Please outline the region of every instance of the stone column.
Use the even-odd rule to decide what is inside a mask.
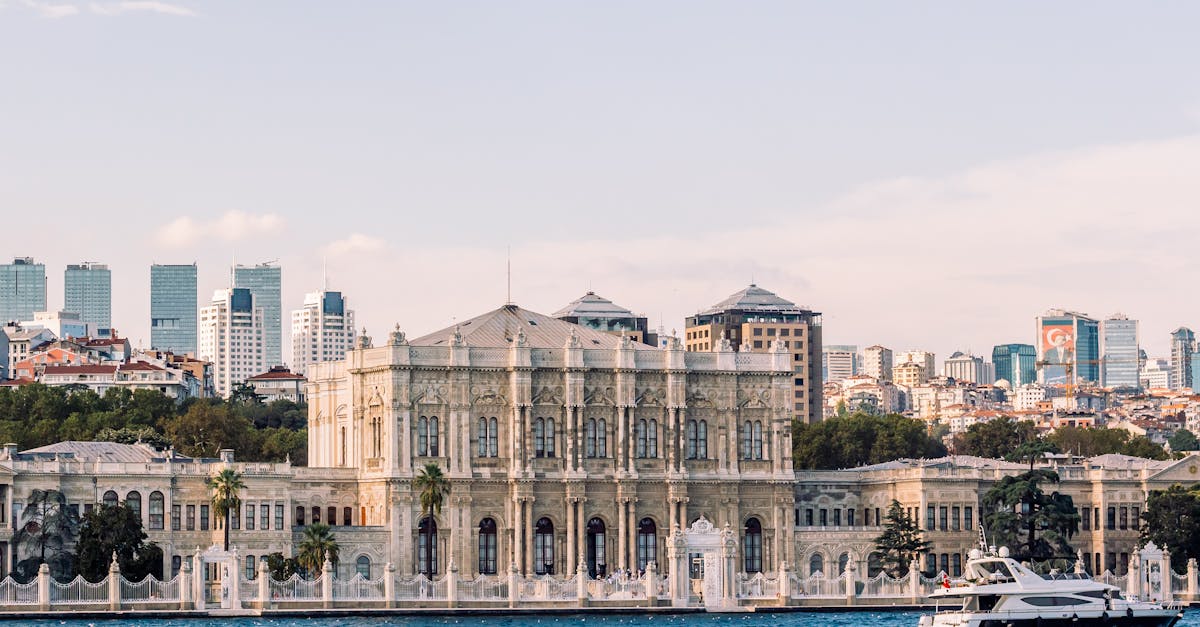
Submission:
[[[524,553],[525,575],[528,576],[534,572],[533,565],[533,552],[534,528],[533,507],[534,497],[525,497],[523,505],[525,512],[524,518],[525,522]]]
[[[637,533],[638,527],[637,508],[636,504],[638,500],[636,497],[631,497],[629,501],[628,512],[628,522],[626,527],[627,531],[628,560],[629,568],[633,568],[638,565],[637,554]]]
[[[1194,558],[1189,558],[1187,565],[1187,591],[1188,599],[1194,602],[1196,599],[1198,585],[1197,568],[1197,560]]]
[[[582,552],[578,557],[575,573],[576,579],[576,584],[577,604],[581,607],[586,606],[588,599],[588,582],[586,562],[586,556]]]
[[[332,608],[334,603],[333,594],[333,566],[331,562],[327,557],[323,564],[321,581],[322,585],[322,594],[323,606],[326,610]]]
[[[185,611],[193,608],[193,598],[192,569],[189,561],[183,561],[180,571],[180,577],[178,582],[180,598],[180,609]]]
[[[195,566],[193,579],[194,591],[194,609],[205,609],[205,578],[207,571],[198,545],[192,561]]]
[[[856,580],[855,573],[857,566],[852,562],[848,562],[844,575],[846,601],[847,605],[853,605],[856,594]]]
[[[228,566],[223,576],[227,578],[228,582],[222,584],[228,586],[230,603],[229,604],[230,609],[241,610],[240,589],[240,560],[238,550],[235,548],[231,550],[232,556],[225,562]],[[327,573],[331,570],[322,570]]]
[[[39,567],[37,578],[37,584],[38,606],[41,611],[50,611],[50,591],[51,579],[48,564],[42,563]],[[112,568],[110,565],[109,588],[109,599],[110,609],[115,609],[119,609],[119,581],[115,581],[112,577]],[[117,599],[116,603],[117,607],[113,608],[113,592],[114,587],[116,588]]]
[[[563,426],[564,445],[565,449],[564,453],[564,462],[565,470],[569,472],[574,469],[574,459],[576,447],[576,435],[574,415],[576,410],[568,404],[565,408],[565,418]]]
[[[509,608],[515,608],[519,605],[520,591],[520,574],[515,563],[510,568],[508,580],[509,594]]]
[[[392,562],[388,562],[385,566],[384,594],[386,607],[392,608],[396,607],[397,603],[395,587],[395,574],[396,570],[395,566]]]
[[[108,573],[108,592],[109,610],[118,612],[121,608],[121,574],[116,553],[114,550],[110,563]],[[39,570],[39,580],[41,575],[41,570]],[[45,574],[49,575],[48,568]],[[43,567],[47,566],[43,563]]]
[[[645,591],[645,595],[651,607],[657,605],[658,585],[658,580],[656,562],[652,560],[647,565],[644,579]]]
[[[909,589],[911,601],[914,605],[918,603],[921,595],[920,580],[920,572],[918,560],[914,558],[909,564]]]
[[[1127,564],[1127,571],[1126,594],[1132,597],[1141,597],[1141,566],[1138,554],[1135,550],[1129,556]],[[1166,584],[1167,577],[1164,577],[1164,584]],[[1168,573],[1163,574],[1168,576]]]
[[[271,603],[270,590],[270,573],[266,561],[260,560],[258,570],[258,609],[268,609]]]
[[[523,533],[525,523],[522,519],[524,511],[523,503],[521,497],[515,497],[512,504],[513,516],[513,540],[512,565],[516,568],[520,569],[524,564]]]
[[[681,530],[689,528],[688,511],[688,504],[691,498],[687,497],[682,497],[679,503],[680,520],[679,522]]]
[[[626,459],[630,436],[626,423],[626,412],[624,407],[618,407],[616,412],[617,416],[617,427],[618,431],[617,435],[616,458],[616,473],[618,477],[623,475],[627,471],[628,465]]]
[[[577,529],[576,528],[576,499],[572,497],[566,500],[566,523],[567,527],[566,550],[566,565],[565,572],[568,573],[575,571]]]
[[[448,607],[453,608],[458,606],[458,569],[452,557],[448,566],[447,579],[447,595]]]
[[[629,500],[625,497],[619,497],[617,500],[618,540],[618,562],[617,567],[624,570],[627,566],[627,513],[628,509],[627,504]]]
[[[791,570],[787,562],[781,560],[778,572],[778,592],[779,600],[781,605],[787,605],[790,603],[791,589]]]

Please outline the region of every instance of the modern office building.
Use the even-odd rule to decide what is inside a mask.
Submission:
[[[1140,365],[1140,347],[1139,324],[1137,320],[1132,320],[1123,314],[1117,313],[1104,320],[1101,325],[1102,373],[1102,383],[1105,387],[1134,390],[1140,387],[1139,373]]]
[[[78,313],[64,311],[35,312],[33,320],[21,321],[20,326],[25,329],[45,329],[51,331],[58,339],[83,338],[95,338],[99,336],[97,325],[93,323],[83,321]]]
[[[36,263],[32,257],[14,258],[11,264],[0,264],[0,324],[33,319],[35,312],[47,310],[47,283],[44,263]]]
[[[1185,327],[1180,327],[1170,334],[1171,341],[1169,388],[1177,390],[1187,388],[1192,388],[1191,365],[1191,355],[1196,349],[1196,339],[1193,331]]]
[[[67,265],[64,275],[64,311],[78,313],[82,321],[96,325],[99,335],[106,336],[111,335],[112,321],[112,289],[111,272],[107,265],[91,262],[84,263]]]
[[[195,354],[197,349],[197,310],[198,306],[197,283],[197,265],[193,264],[171,265],[155,264],[151,266],[151,348],[180,354]]]
[[[352,346],[355,337],[354,312],[348,308],[346,300],[341,292],[324,290],[306,294],[303,307],[292,311],[292,372],[301,376],[306,375],[308,367],[312,364],[329,361],[340,361]]]
[[[1059,309],[1052,309],[1035,319],[1037,337],[1039,376],[1042,384],[1065,384],[1100,383],[1099,322],[1085,314]]]
[[[608,299],[597,295],[589,290],[585,295],[573,301],[563,308],[553,314],[555,318],[622,337],[627,337],[631,340],[652,346],[659,346],[658,333],[649,331],[648,320],[645,316],[640,316]]]
[[[958,381],[975,383],[981,385],[991,385],[994,381],[994,371],[990,364],[980,357],[960,352],[956,352],[945,361],[943,375]]]
[[[997,382],[1002,379],[1008,381],[1013,389],[1036,382],[1036,370],[1037,352],[1035,346],[1027,344],[1012,343],[994,346],[992,353],[992,361]]]
[[[753,284],[709,308],[686,319],[686,350],[691,351],[734,351],[767,352],[771,350],[773,341],[779,339],[792,357],[794,379],[793,406],[796,418],[808,422],[818,422],[823,419],[822,386],[822,337],[821,314],[782,298],[765,289]]]
[[[875,345],[863,349],[862,373],[879,381],[892,381],[893,352],[887,348],[879,345]]]
[[[214,386],[218,395],[227,397],[235,386],[267,370],[265,355],[265,337],[262,308],[257,306],[254,294],[247,288],[229,288],[215,291],[211,304],[200,310],[198,334],[198,358],[212,363]]]
[[[857,346],[853,345],[827,345],[823,347],[822,356],[823,381],[827,383],[832,382],[839,382],[850,377],[857,375],[859,370]]]
[[[254,295],[256,306],[263,310],[264,320],[264,357],[268,366],[282,365],[281,278],[281,268],[272,261],[252,266],[237,265],[234,269],[234,288],[248,288]]]

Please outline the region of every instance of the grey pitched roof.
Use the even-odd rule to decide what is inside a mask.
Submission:
[[[519,332],[523,330],[529,348],[563,348],[573,331],[583,349],[614,349],[620,346],[622,339],[614,335],[594,330],[512,305],[507,305],[455,325],[426,335],[410,341],[413,346],[448,346],[457,328],[467,345],[477,347],[510,347]],[[630,346],[635,350],[659,350],[654,347],[631,341]]]
[[[165,458],[165,454],[144,445],[133,445],[108,442],[65,441],[19,452],[19,455],[33,457],[49,457],[53,456],[68,457],[80,461],[124,462],[129,463],[143,463]]]
[[[1175,460],[1160,461],[1120,454],[1104,454],[1089,458],[1085,461],[1086,465],[1108,469],[1136,469],[1149,468],[1154,469],[1167,467],[1173,464]]]
[[[760,287],[755,284],[751,285],[731,295],[703,312],[703,314],[711,314],[729,310],[737,310],[768,313],[802,313],[809,310],[798,306],[794,303],[781,297],[770,291]]]
[[[1019,469],[1024,468],[1024,464],[995,459],[964,455],[959,455],[930,459],[913,459],[907,458],[876,464],[853,468],[853,470],[863,471],[895,470],[908,468],[931,467],[999,468],[1004,469]]]
[[[552,315],[556,318],[571,317],[606,318],[629,318],[636,317],[633,312],[614,303],[610,300],[600,296],[589,290],[585,295],[573,301]]]

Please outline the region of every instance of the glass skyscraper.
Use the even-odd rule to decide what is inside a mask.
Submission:
[[[83,322],[96,325],[99,335],[104,336],[109,335],[111,330],[111,273],[107,265],[89,262],[78,264],[67,265],[64,277],[64,309],[69,312],[78,313]]]
[[[1191,368],[1192,353],[1196,351],[1196,339],[1193,331],[1185,327],[1180,327],[1171,333],[1171,352],[1169,378],[1169,388],[1176,390],[1193,387]]]
[[[15,321],[24,321],[33,320],[34,311],[47,311],[47,284],[44,264],[36,263],[32,257],[15,258],[11,264],[0,264],[0,324]]]
[[[154,349],[171,351],[178,354],[188,353],[195,354],[197,347],[197,264],[175,265],[162,265],[156,264],[151,266],[151,344]]]
[[[267,368],[282,364],[281,346],[282,342],[281,305],[281,268],[271,262],[252,266],[237,265],[234,269],[234,287],[250,289],[255,298],[255,306],[263,309],[264,323],[264,356]]]
[[[1015,343],[994,346],[992,353],[992,361],[994,365],[996,380],[1004,379],[1008,381],[1013,388],[1036,382],[1036,371],[1037,351],[1033,345]]]
[[[1099,322],[1083,314],[1061,310],[1051,310],[1036,319],[1040,373],[1042,384],[1084,383],[1100,383]],[[1067,378],[1068,369],[1074,370],[1072,376]]]
[[[1140,385],[1139,375],[1140,363],[1140,354],[1138,322],[1118,312],[1102,322],[1103,386],[1112,388],[1138,389]]]

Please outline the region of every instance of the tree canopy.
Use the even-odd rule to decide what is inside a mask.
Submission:
[[[1046,494],[1041,487],[1042,483],[1055,484],[1059,482],[1058,474],[1050,470],[1036,469],[1014,476],[1007,476],[988,490],[983,499],[986,528],[994,544],[1007,546],[1018,561],[1073,557],[1074,553],[1068,541],[1078,531],[1080,519],[1071,497],[1057,492]]]
[[[1167,459],[1167,454],[1164,449],[1143,436],[1133,436],[1129,431],[1122,429],[1092,428],[1066,426],[1057,429],[1045,438],[1058,446],[1062,452],[1080,455],[1087,457],[1116,453],[1158,460]]]
[[[76,548],[76,562],[79,574],[91,582],[101,581],[108,573],[111,557],[115,552],[123,576],[132,581],[139,581],[150,575],[162,580],[163,551],[154,543],[146,543],[147,538],[140,517],[127,506],[123,505],[100,505],[84,515]]]
[[[934,458],[944,456],[947,451],[941,442],[929,435],[924,422],[893,414],[878,416],[860,412],[811,424],[793,421],[793,460],[797,468],[814,469],[838,469],[885,462],[903,458]]]
[[[110,388],[102,396],[83,386],[53,386],[30,384],[0,389],[0,441],[17,443],[22,450],[67,440],[128,442],[142,442],[161,447],[172,445],[186,455],[213,457],[221,447],[233,448],[238,459],[246,461],[282,461],[289,458],[298,465],[305,465],[307,456],[306,407],[284,399],[264,404],[258,399],[247,399],[244,394],[236,402],[217,399],[191,399],[178,403],[160,391]]]
[[[1032,423],[1024,421],[1016,421],[1009,417],[1002,417],[992,420],[973,424],[963,433],[956,436],[954,440],[954,449],[957,454],[997,459],[1004,458],[1018,449],[1022,444],[1037,439],[1036,431]]]
[[[1172,553],[1172,564],[1185,565],[1190,558],[1200,559],[1200,484],[1186,488],[1176,483],[1165,490],[1151,491],[1147,500],[1146,509],[1141,515],[1141,542],[1153,542],[1160,547],[1168,547]]]
[[[18,577],[28,581],[35,576],[41,564],[48,563],[52,576],[59,580],[69,580],[75,576],[74,555],[66,548],[76,541],[79,531],[79,517],[77,511],[68,504],[66,497],[61,491],[34,489],[26,500],[14,538],[18,550],[15,571]]]
[[[906,511],[897,500],[893,500],[888,509],[883,533],[875,541],[877,550],[882,556],[881,561],[884,568],[893,578],[908,575],[910,562],[928,549],[930,542],[922,540],[919,525]]]
[[[1200,440],[1190,431],[1186,429],[1180,429],[1173,434],[1167,441],[1172,451],[1194,451],[1200,449]]]

